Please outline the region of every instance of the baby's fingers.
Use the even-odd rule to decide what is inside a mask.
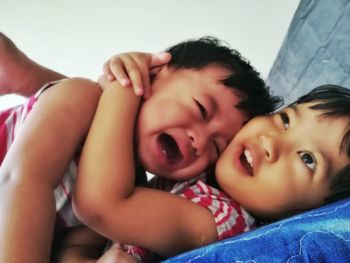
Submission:
[[[137,77],[133,78],[129,75],[136,94],[141,95],[146,99],[150,96],[151,90],[150,75],[156,75],[161,69],[161,68],[171,60],[171,54],[166,52],[157,53],[153,53],[133,52],[134,53],[129,53],[131,58],[132,58],[137,66],[138,66]]]
[[[123,66],[120,62],[116,61],[119,59],[114,59],[113,61],[111,60],[107,61],[103,66],[103,70],[104,76],[105,74],[109,81],[112,81],[117,80],[122,86],[127,87],[130,85],[130,82],[127,75],[126,76],[125,70]]]
[[[140,52],[129,52],[120,54],[114,56],[104,64],[103,69],[104,73],[108,76],[109,81],[117,80],[121,85],[125,87],[132,86],[136,95],[143,95],[145,99],[150,96],[151,92],[150,77],[150,69],[153,74],[154,70],[159,71],[164,65],[170,61],[171,57],[170,53],[163,52],[155,54]]]
[[[116,56],[112,57],[107,65],[107,67],[106,71],[109,71],[108,75],[110,80],[112,80],[116,79],[122,86],[126,87],[130,86],[131,82],[130,84],[129,74],[127,71],[127,67],[132,67],[127,65],[129,64],[127,63],[133,63],[133,62],[128,56],[124,55],[118,55],[120,56]],[[105,70],[104,71],[106,74]]]
[[[152,68],[153,68],[165,65],[166,64],[171,61],[171,54],[167,52],[163,52],[159,53],[151,54],[150,59],[149,67]]]
[[[149,77],[147,76],[145,79],[145,74],[148,75],[148,70],[147,64],[145,60],[138,60],[137,56],[135,55],[134,55],[129,57],[130,61],[127,63],[125,63],[125,69],[129,78],[131,85],[134,90],[135,94],[139,96],[143,95],[145,90],[149,85]]]

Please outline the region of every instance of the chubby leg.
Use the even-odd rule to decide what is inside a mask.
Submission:
[[[0,32],[0,95],[15,93],[24,96],[29,96],[33,94],[46,83],[52,81],[64,78],[66,76],[42,66],[38,64],[25,55],[14,43],[14,42],[5,35]]]

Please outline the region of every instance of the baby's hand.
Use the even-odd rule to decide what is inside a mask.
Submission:
[[[136,95],[142,95],[146,98],[148,98],[150,94],[150,74],[154,74],[164,65],[169,62],[171,58],[170,54],[165,52],[156,54],[137,52],[131,52],[125,53],[118,54],[112,57],[105,63],[103,68],[104,74],[106,74],[109,80],[111,81],[116,79],[122,86],[127,87],[132,86]]]
[[[124,251],[122,245],[117,243],[115,243],[95,262],[98,263],[110,263],[114,262],[127,263],[136,263],[138,262],[135,257],[131,255]]]

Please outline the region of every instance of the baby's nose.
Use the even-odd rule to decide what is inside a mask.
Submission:
[[[260,138],[260,144],[262,147],[264,151],[266,160],[273,162],[277,159],[278,154],[277,145],[275,141],[272,136],[266,135],[261,135]]]
[[[202,154],[205,150],[206,147],[208,143],[208,137],[203,130],[201,131],[196,132],[194,131],[190,131],[188,132],[188,136],[190,140],[191,145],[194,150],[195,154],[198,156]]]

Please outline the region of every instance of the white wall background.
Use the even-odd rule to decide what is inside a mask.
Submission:
[[[33,59],[42,64],[70,76],[82,76],[95,79],[99,76],[104,61],[114,54],[132,50],[155,52],[186,39],[206,35],[213,35],[227,41],[232,47],[237,49],[266,77],[285,35],[294,12],[299,4],[299,0],[151,0],[144,1],[128,0],[31,0],[0,0],[0,30],[7,35],[24,51]],[[0,98],[0,109],[14,102],[12,97],[4,96]]]

